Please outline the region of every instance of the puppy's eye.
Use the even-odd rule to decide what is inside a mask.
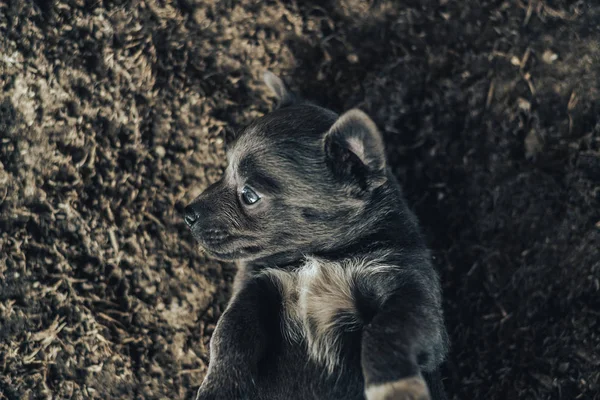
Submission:
[[[260,198],[257,193],[253,191],[250,187],[246,186],[242,189],[241,196],[243,201],[246,205],[250,205],[254,204],[260,200]]]

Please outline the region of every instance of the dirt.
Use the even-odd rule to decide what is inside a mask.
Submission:
[[[269,110],[273,100],[259,79],[265,67],[285,77],[305,96],[338,111],[357,106],[371,114],[385,134],[391,163],[424,227],[443,281],[446,319],[454,346],[443,370],[445,387],[453,399],[600,399],[600,14],[600,6],[590,1],[545,0],[429,1],[206,1],[0,0],[0,399],[85,398],[191,399],[207,368],[209,338],[229,296],[234,267],[204,258],[180,219],[181,208],[220,176],[225,164],[224,147],[233,132]]]

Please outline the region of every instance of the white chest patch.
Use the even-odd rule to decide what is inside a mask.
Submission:
[[[394,271],[395,267],[380,264],[373,260],[352,259],[341,262],[332,262],[309,258],[303,266],[293,271],[287,271],[276,269],[266,269],[262,273],[268,275],[279,288],[282,296],[283,306],[282,331],[285,338],[291,342],[299,342],[306,340],[310,357],[314,360],[325,365],[329,373],[333,373],[340,360],[341,342],[342,333],[360,330],[362,328],[356,305],[356,283],[370,275]]]

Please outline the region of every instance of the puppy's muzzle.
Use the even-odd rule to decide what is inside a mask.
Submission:
[[[209,245],[213,245],[214,246],[220,244],[226,240],[230,236],[227,232],[221,229],[210,228],[212,229],[207,229],[203,230],[201,234],[204,242]]]
[[[184,220],[192,232],[195,238],[209,247],[216,247],[226,242],[230,235],[228,230],[215,224],[206,214],[210,211],[200,203],[192,203],[184,209]]]

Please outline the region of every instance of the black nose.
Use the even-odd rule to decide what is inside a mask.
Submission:
[[[186,223],[189,227],[192,227],[197,220],[199,219],[199,215],[195,208],[194,209],[193,205],[190,205],[185,208],[184,213],[184,219]]]

